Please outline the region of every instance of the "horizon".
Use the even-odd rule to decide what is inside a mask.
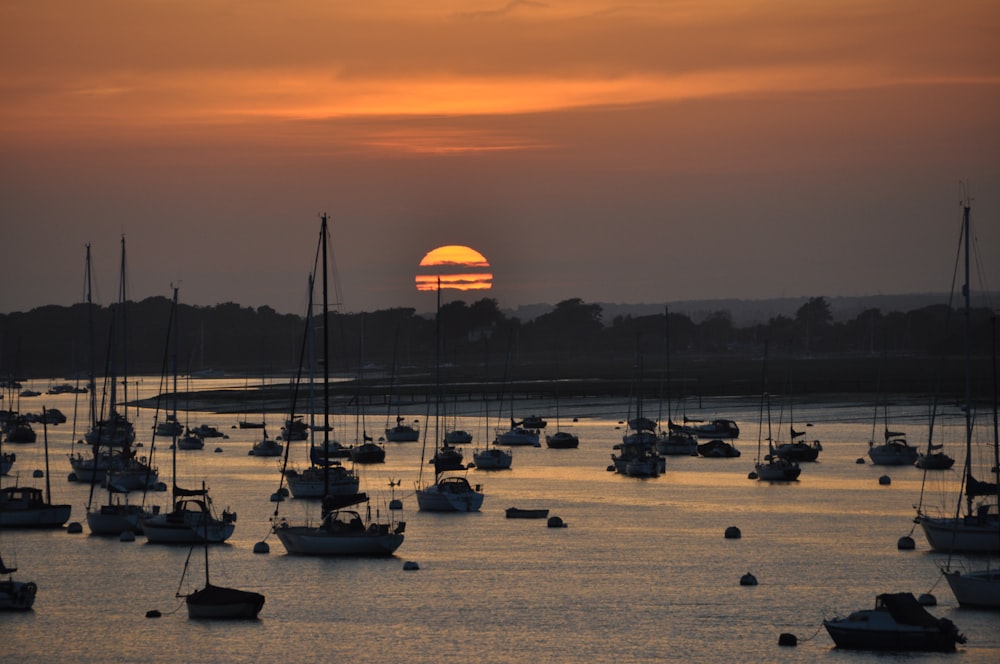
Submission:
[[[320,214],[329,213],[343,309],[355,311],[403,307],[433,311],[434,295],[415,288],[422,257],[439,246],[462,245],[481,253],[490,267],[491,296],[504,308],[579,297],[589,302],[659,302],[945,291],[950,286],[963,202],[970,201],[986,289],[1000,282],[1000,202],[1000,5],[975,0],[841,3],[815,5],[787,0],[648,3],[622,6],[591,0],[564,5],[529,2],[435,0],[421,4],[264,3],[158,2],[123,5],[108,0],[25,3],[2,0],[6,27],[0,95],[0,222],[7,250],[0,264],[0,312],[25,311],[46,302],[68,305],[83,299],[84,246],[92,243],[99,302],[117,298],[120,236],[128,238],[128,295],[140,299],[179,288],[182,302],[203,306],[234,301],[287,313],[303,312]]]

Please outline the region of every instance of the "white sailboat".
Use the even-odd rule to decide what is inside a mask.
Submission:
[[[235,531],[236,514],[227,510],[217,515],[204,480],[200,489],[184,489],[177,485],[177,444],[172,445],[172,490],[173,504],[171,509],[142,519],[142,528],[148,542],[170,544],[199,542],[218,543],[225,542]],[[174,324],[176,329],[176,308],[178,288],[173,288],[173,300],[175,305]]]
[[[472,486],[464,475],[448,475],[435,464],[434,482],[426,484],[422,478],[424,470],[422,462],[415,492],[419,511],[454,512],[478,512],[484,501],[484,495],[480,485]],[[442,439],[440,429],[441,387],[440,364],[441,325],[440,312],[441,285],[439,279],[437,285],[437,302],[435,342],[436,386],[434,434],[435,448]],[[426,447],[426,432],[424,442]]]
[[[798,463],[774,454],[773,446],[770,395],[768,391],[767,366],[768,360],[768,345],[765,341],[763,379],[763,389],[761,401],[757,447],[757,457],[753,471],[749,478],[764,481],[794,481],[798,479],[801,469]],[[767,426],[767,454],[762,457],[763,425],[766,410]]]
[[[992,478],[985,480],[976,478],[973,474],[974,465],[972,441],[973,437],[974,407],[971,391],[971,376],[972,368],[970,342],[971,335],[970,324],[970,207],[966,203],[963,207],[964,269],[964,284],[963,288],[966,331],[966,374],[964,403],[966,456],[963,471],[964,496],[960,496],[959,504],[955,516],[932,516],[922,510],[918,511],[917,520],[921,526],[930,545],[935,551],[1000,554],[1000,512],[998,506],[1000,495],[1000,468],[997,464],[997,447],[994,436],[992,467],[985,465]]]
[[[324,492],[320,521],[316,523],[293,523],[286,518],[279,518],[276,511],[271,528],[289,554],[321,556],[391,556],[402,543],[404,538],[405,522],[396,522],[391,518],[386,522],[380,521],[378,512],[372,519],[370,503],[364,520],[358,512],[344,508],[363,502],[368,504],[368,496],[359,493],[349,502],[344,503],[343,496],[330,495],[328,479],[332,466],[328,464],[322,467]],[[324,376],[323,385],[324,449],[328,449],[330,426],[329,361],[328,268],[328,220],[325,214],[321,216],[320,255],[322,261],[323,319],[323,360]],[[312,307],[312,299],[310,294],[310,311]]]

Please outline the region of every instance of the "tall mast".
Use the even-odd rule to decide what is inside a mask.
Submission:
[[[327,249],[327,216],[325,212],[321,217],[321,244],[323,300],[323,371],[324,379],[323,386],[324,460],[324,503],[327,496],[329,485],[329,353],[328,326],[328,290]]]
[[[90,243],[86,243],[86,262],[85,281],[88,329],[89,356],[89,366],[88,385],[90,408],[90,424],[91,428],[96,426],[98,418],[96,398],[96,391],[95,378],[96,374],[95,355],[95,343],[93,327],[92,275]]]
[[[965,397],[964,401],[966,450],[965,475],[967,482],[971,472],[971,449],[973,418],[971,400],[971,320],[970,279],[970,204],[967,198],[963,203],[963,226],[962,230],[964,243],[964,279],[963,290],[965,327],[964,332],[965,356]],[[973,493],[966,490],[967,514],[972,514]]]

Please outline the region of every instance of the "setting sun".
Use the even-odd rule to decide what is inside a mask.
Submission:
[[[447,245],[433,249],[424,256],[419,265],[421,269],[414,280],[418,291],[435,291],[440,283],[440,289],[466,290],[487,290],[491,288],[493,276],[489,270],[490,264],[482,254],[470,247],[459,245]]]

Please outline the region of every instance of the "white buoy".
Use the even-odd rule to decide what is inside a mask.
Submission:
[[[38,469],[37,469],[33,471],[33,478],[40,478],[44,477],[44,474],[42,470]]]
[[[936,606],[937,602],[936,598],[933,594],[929,593],[923,593],[918,598],[918,603],[924,606]]]
[[[403,505],[402,500],[398,499],[392,499],[389,504],[389,510],[403,510]]]
[[[413,561],[406,561],[403,566],[403,570],[412,571],[419,570],[419,566],[417,562]]]
[[[752,573],[748,572],[740,578],[740,586],[754,586],[758,585],[758,580]]]
[[[216,447],[214,451],[216,453],[222,453],[223,451],[224,450],[220,447]]]
[[[270,498],[271,502],[281,502],[285,499],[284,498],[280,493],[281,492],[276,492],[272,494]]]
[[[265,554],[269,553],[270,549],[268,543],[264,541],[260,541],[255,544],[253,548],[253,553],[258,554]]]
[[[899,538],[897,545],[898,550],[914,550],[915,546],[915,543],[912,537],[908,536],[904,536]]]
[[[748,474],[748,479],[752,480],[756,480],[758,477],[757,473],[754,471],[750,471]]]
[[[891,478],[887,475],[882,475],[878,480],[880,485],[885,486],[890,485],[891,483]]]
[[[735,526],[731,526],[726,529],[724,535],[726,539],[741,539],[741,532],[739,528]]]
[[[82,525],[78,522],[70,522],[67,526],[67,533],[73,534],[77,534],[82,533],[83,529],[82,530]]]

